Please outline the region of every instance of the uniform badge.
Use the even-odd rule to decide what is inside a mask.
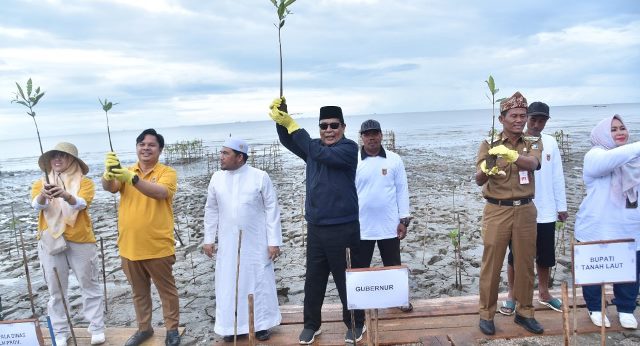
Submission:
[[[537,150],[539,147],[537,143],[533,143],[535,144],[532,144],[531,148]]]
[[[385,176],[387,175],[387,170],[388,169],[384,168],[382,170],[382,175]]]
[[[551,160],[551,155],[550,154],[546,154],[546,158],[548,162],[549,161]]]
[[[157,182],[157,178],[156,177],[152,177],[151,180],[152,183],[156,183]]]

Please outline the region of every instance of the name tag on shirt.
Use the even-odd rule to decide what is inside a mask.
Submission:
[[[521,185],[525,185],[529,184],[529,182],[528,171],[519,171],[519,177],[520,183]]]

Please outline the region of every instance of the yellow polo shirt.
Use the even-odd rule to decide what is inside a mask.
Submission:
[[[95,243],[96,241],[93,231],[91,220],[88,213],[88,209],[95,195],[95,190],[93,181],[86,177],[82,177],[80,187],[77,196],[80,197],[86,201],[87,207],[79,212],[74,226],[66,225],[63,235],[65,240],[78,243]],[[31,201],[42,191],[42,180],[38,179],[32,186],[31,193]],[[44,211],[40,210],[38,218],[38,230],[45,230],[48,226],[44,216]]]
[[[161,200],[154,199],[145,195],[129,184],[122,184],[120,190],[120,199],[118,227],[119,231],[118,245],[121,256],[130,260],[141,260],[167,257],[175,254],[174,229],[174,224],[172,203],[174,195],[177,189],[177,175],[175,169],[157,162],[155,167],[145,175],[140,169],[138,163],[127,168],[136,173],[140,179],[162,185],[168,189],[168,198]]]

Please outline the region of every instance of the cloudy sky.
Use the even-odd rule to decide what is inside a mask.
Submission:
[[[585,1],[579,0],[494,1],[426,0],[296,0],[283,29],[284,87],[291,112],[304,116],[314,116],[321,105],[340,104],[347,115],[487,108],[484,80],[492,73],[503,97],[520,89],[528,98],[558,105],[640,102],[640,0]],[[10,103],[16,90],[15,81],[24,84],[29,77],[47,93],[36,108],[38,124],[45,135],[99,131],[104,128],[104,116],[97,99],[105,97],[120,103],[109,114],[113,129],[176,126],[267,119],[267,106],[280,91],[275,7],[267,0],[3,0],[0,27],[0,139],[33,136],[33,123],[22,106]]]

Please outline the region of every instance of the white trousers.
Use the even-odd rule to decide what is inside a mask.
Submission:
[[[65,313],[61,294],[54,270],[56,267],[60,280],[62,290],[68,308],[70,308],[70,303],[68,299],[68,283],[70,269],[74,273],[81,289],[84,318],[89,321],[88,331],[93,334],[105,332],[103,294],[99,280],[99,260],[96,243],[76,243],[67,241],[68,249],[63,252],[53,256],[44,251],[41,242],[38,243],[38,253],[44,277],[50,296],[48,304],[48,314],[51,320],[55,335],[70,335],[70,330]]]

